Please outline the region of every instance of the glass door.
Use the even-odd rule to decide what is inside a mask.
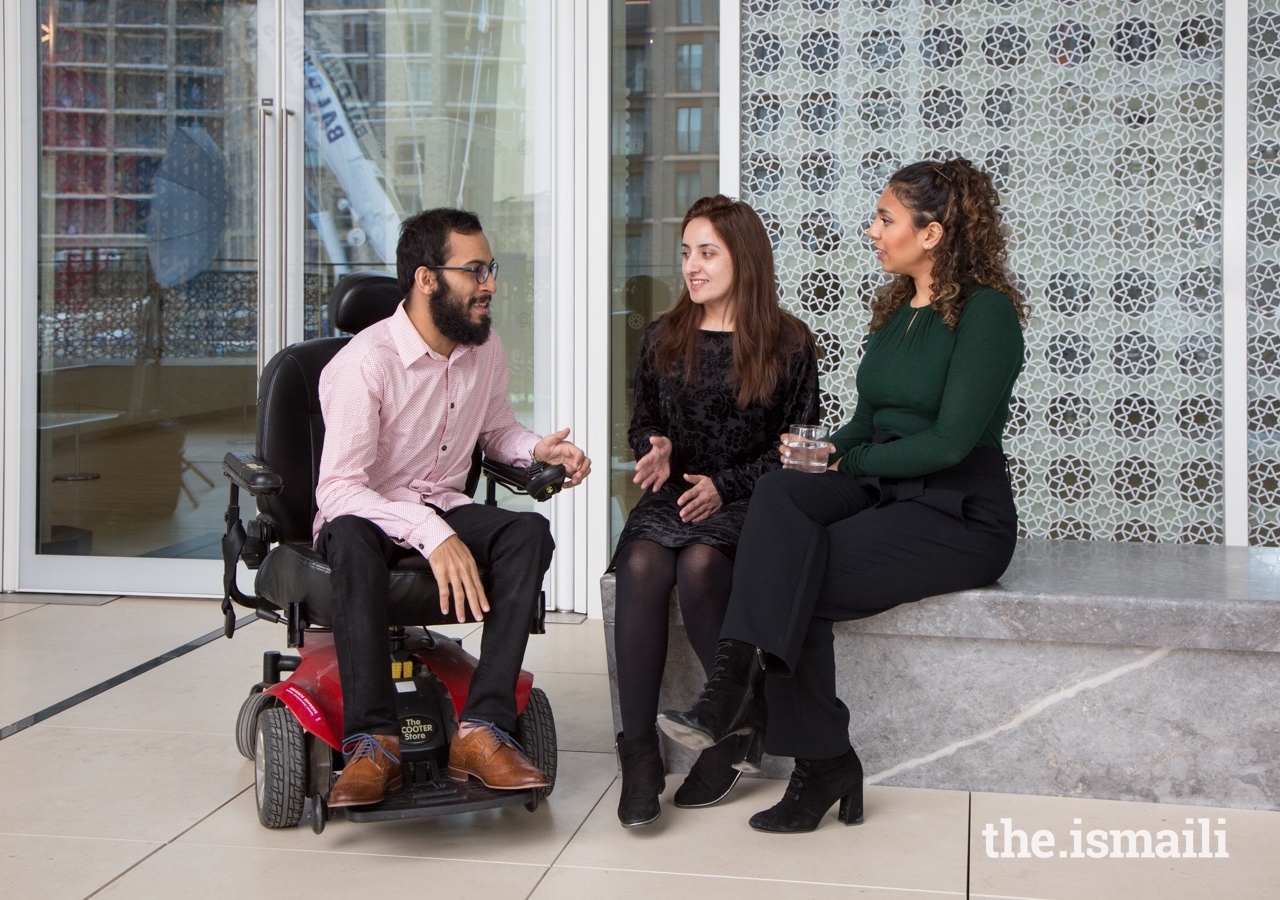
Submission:
[[[429,206],[460,206],[478,212],[503,269],[493,316],[511,364],[510,396],[520,421],[542,434],[553,428],[556,377],[573,359],[552,353],[556,320],[577,296],[553,297],[553,122],[557,117],[552,61],[557,21],[570,35],[574,20],[549,0],[258,0],[40,0],[38,119],[38,175],[28,203],[39,224],[33,311],[27,329],[23,407],[27,414],[19,582],[21,589],[216,595],[220,589],[220,540],[226,491],[220,463],[227,450],[252,447],[257,372],[283,344],[331,333],[326,301],[337,278],[356,269],[393,269],[400,218]],[[572,503],[549,510],[559,535],[572,535]],[[566,539],[559,563],[573,558]]]
[[[681,291],[680,225],[687,210],[698,198],[718,192],[720,176],[719,113],[720,98],[719,65],[720,4],[711,0],[681,0],[677,3],[636,3],[613,0],[610,29],[612,119],[610,125],[610,219],[611,342],[610,401],[612,415],[610,469],[610,549],[642,492],[633,482],[636,461],[626,439],[633,408],[634,376],[644,329],[674,305]]]
[[[542,434],[553,429],[549,405],[555,366],[536,338],[552,331],[550,239],[552,107],[551,98],[551,0],[409,0],[386,4],[356,0],[305,0],[301,71],[291,66],[286,78],[300,77],[305,136],[298,160],[305,212],[303,225],[302,334],[309,338],[332,333],[326,308],[333,284],[354,269],[394,271],[399,222],[407,215],[440,205],[477,212],[502,268],[492,318],[511,365],[509,395],[519,421]],[[502,506],[534,509],[530,499],[499,492]],[[562,605],[572,609],[573,596],[562,596]],[[553,516],[561,510],[538,507],[538,511]]]
[[[478,213],[502,268],[492,317],[512,366],[511,398],[521,421],[535,429],[535,334],[550,275],[546,248],[537,244],[550,209],[549,106],[546,95],[550,69],[548,0],[416,0],[386,5],[348,0],[306,0],[302,73],[305,119],[304,334],[309,337],[330,333],[326,304],[335,281],[348,271],[370,268],[394,272],[399,223],[404,216],[435,206],[461,207]]]
[[[34,188],[38,234],[34,327],[27,330],[24,401],[33,405],[24,459],[23,530],[19,575],[22,589],[210,594],[219,592],[219,547],[226,490],[219,463],[228,450],[252,445],[260,341],[259,200],[263,188],[258,69],[275,54],[259,45],[259,4],[237,0],[39,0],[38,163]]]

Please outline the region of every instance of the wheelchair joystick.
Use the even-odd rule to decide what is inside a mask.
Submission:
[[[552,465],[542,462],[534,462],[529,466],[526,487],[527,492],[535,501],[542,502],[547,500],[561,491],[567,474],[564,466],[558,464]]]

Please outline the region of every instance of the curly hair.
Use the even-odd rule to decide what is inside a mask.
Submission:
[[[1031,309],[1008,268],[1006,239],[1001,230],[1002,216],[999,197],[990,176],[961,157],[942,162],[916,162],[893,173],[887,187],[911,213],[916,229],[937,221],[943,228],[942,236],[931,252],[932,270],[931,306],[938,311],[947,327],[954,332],[967,298],[961,289],[968,284],[979,284],[999,291],[1011,299],[1020,321],[1025,327]],[[903,303],[908,302],[915,294],[914,278],[899,274],[871,303],[872,318],[870,327],[873,332],[885,324]]]

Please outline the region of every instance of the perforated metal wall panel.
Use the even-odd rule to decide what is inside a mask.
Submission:
[[[742,7],[742,193],[763,215],[775,240],[784,303],[808,322],[822,343],[826,417],[832,424],[846,420],[857,401],[854,377],[868,322],[867,302],[884,279],[862,233],[889,174],[907,161],[962,155],[991,172],[1001,192],[1012,241],[1012,263],[1033,304],[1027,356],[1006,435],[1025,536],[1209,543],[1223,541],[1221,261],[1223,7],[1221,2],[1130,3],[1087,0],[746,0]],[[1251,342],[1255,536],[1276,543],[1280,468],[1274,457],[1280,371],[1280,185],[1280,19],[1271,17],[1269,37],[1255,41],[1255,69],[1274,81],[1255,80],[1253,106],[1258,141],[1269,139],[1269,158],[1251,178],[1251,235],[1255,248]]]

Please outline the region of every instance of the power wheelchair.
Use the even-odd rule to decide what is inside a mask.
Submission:
[[[258,618],[287,626],[287,645],[298,653],[265,652],[261,681],[253,685],[237,716],[236,741],[240,753],[255,762],[255,792],[260,823],[273,829],[297,825],[309,809],[312,828],[319,834],[330,814],[325,801],[342,765],[342,698],[331,628],[331,596],[328,564],[312,547],[315,494],[325,430],[317,392],[322,369],[351,338],[346,336],[307,340],[279,351],[264,369],[259,382],[255,452],[228,452],[222,468],[231,483],[222,544],[224,632],[229,639],[236,629],[235,604],[252,609]],[[349,821],[401,819],[523,804],[532,812],[554,788],[557,764],[556,732],[550,704],[527,671],[520,671],[516,699],[519,716],[516,736],[531,760],[547,774],[550,786],[524,791],[495,791],[474,780],[453,783],[446,772],[449,747],[477,660],[461,648],[461,642],[426,628],[452,620],[440,611],[437,584],[427,561],[415,552],[393,562],[388,600],[391,616],[388,659],[396,691],[405,786],[377,805],[342,809]],[[403,298],[395,278],[382,272],[357,272],[341,278],[330,297],[330,322],[351,335],[392,314]],[[465,488],[473,497],[482,473],[487,483],[485,503],[497,504],[497,487],[545,501],[560,490],[566,476],[563,466],[510,467],[485,458],[477,446]],[[257,572],[252,597],[238,587],[236,575],[239,562]],[[238,502],[242,489],[255,499],[258,514],[243,523]],[[544,596],[529,627],[533,634],[544,633]],[[486,586],[490,574],[480,567]]]

